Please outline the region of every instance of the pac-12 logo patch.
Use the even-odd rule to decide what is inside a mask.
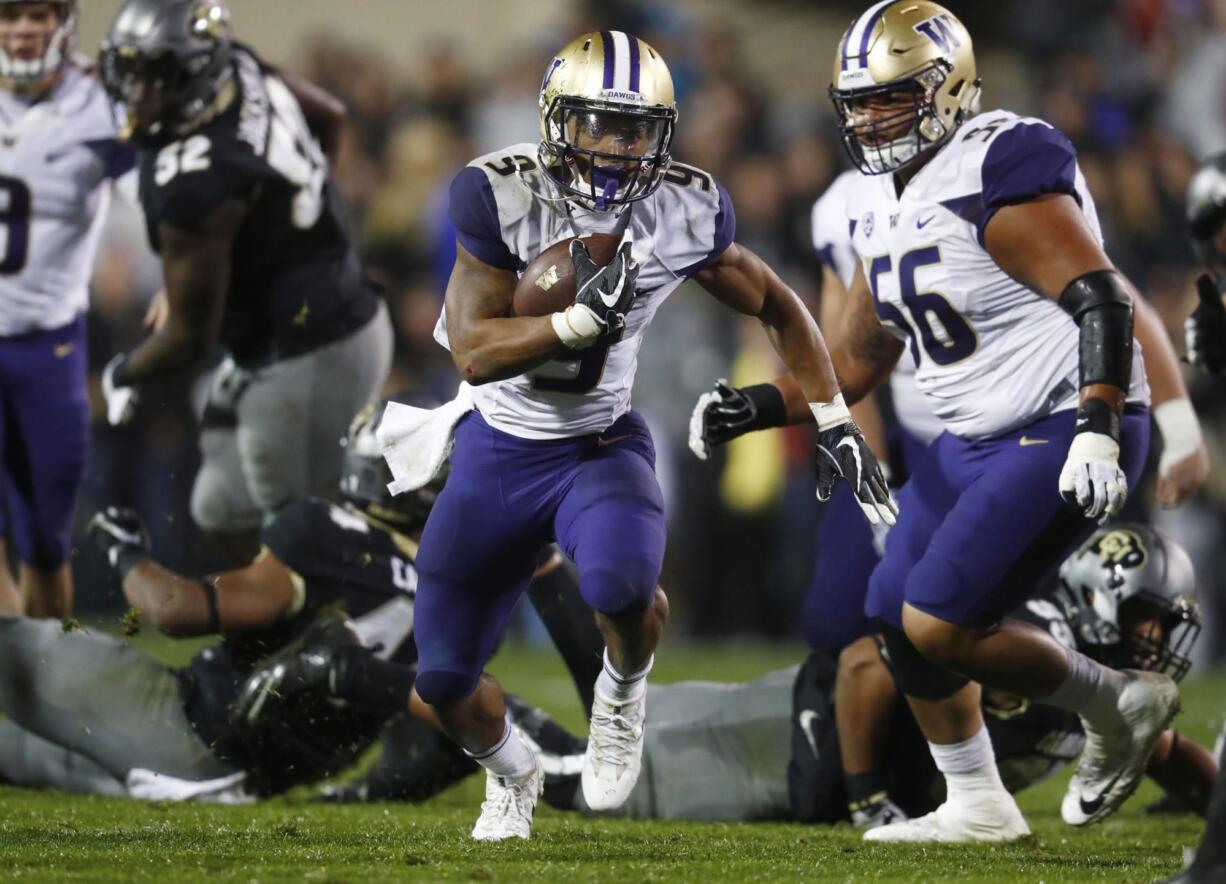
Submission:
[[[866,237],[871,237],[874,230],[875,224],[874,214],[870,211],[865,214],[861,221],[861,226]]]

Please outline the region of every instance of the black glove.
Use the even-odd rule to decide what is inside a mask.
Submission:
[[[575,303],[591,311],[604,328],[597,339],[597,343],[614,343],[620,340],[625,327],[625,314],[629,312],[636,296],[635,286],[638,268],[631,255],[632,243],[628,240],[621,245],[613,260],[603,268],[594,263],[581,239],[577,238],[571,241],[570,254],[576,276],[576,292]]]
[[[135,564],[150,558],[151,543],[149,534],[136,510],[111,506],[99,512],[92,518],[87,527],[88,534],[105,553],[111,566],[116,569],[122,579]]]
[[[868,521],[873,525],[883,522],[887,525],[895,524],[898,508],[892,497],[880,466],[855,422],[849,420],[819,432],[816,449],[817,473],[817,497],[819,501],[828,501],[833,491],[836,480],[841,476],[849,483]]]
[[[786,421],[786,408],[782,394],[772,383],[733,389],[724,378],[716,382],[714,392],[705,393],[699,398],[691,415],[689,431],[689,447],[702,461],[708,458],[711,448],[753,431],[783,425]]]
[[[1197,281],[1199,304],[1185,322],[1185,339],[1188,361],[1206,371],[1217,374],[1226,373],[1226,309],[1223,305],[1221,292],[1213,279],[1206,274],[1200,276]]]

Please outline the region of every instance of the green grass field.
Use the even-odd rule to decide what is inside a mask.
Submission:
[[[677,881],[860,880],[1033,882],[1078,881],[1142,882],[1163,879],[1180,868],[1183,849],[1198,841],[1202,824],[1194,817],[1145,818],[1141,810],[1158,792],[1147,784],[1119,814],[1089,831],[1074,830],[1059,821],[1058,803],[1065,784],[1063,776],[1025,793],[1020,800],[1036,835],[1021,844],[999,847],[918,847],[865,845],[848,825],[829,828],[781,824],[693,824],[587,820],[541,807],[531,842],[480,846],[467,838],[481,799],[482,780],[474,777],[425,805],[328,806],[310,803],[307,791],[256,807],[164,805],[29,792],[0,787],[0,879],[38,881],[382,881],[386,880],[569,881]],[[698,677],[724,681],[749,678],[800,659],[798,646],[665,646],[652,678],[664,681]],[[583,719],[569,681],[557,657],[513,648],[504,652],[491,667],[506,683],[576,728]],[[1199,740],[1211,741],[1226,711],[1221,673],[1188,682],[1178,729]]]

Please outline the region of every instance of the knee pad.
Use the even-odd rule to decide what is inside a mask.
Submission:
[[[885,642],[889,665],[900,688],[906,695],[917,699],[933,701],[944,699],[952,695],[969,683],[969,679],[949,671],[928,659],[917,649],[904,632],[887,623],[881,623],[881,629]]]
[[[431,705],[444,705],[460,701],[472,694],[476,687],[479,675],[464,672],[438,671],[420,672],[415,679],[415,688],[421,699]]]
[[[646,567],[638,567],[636,563],[630,562],[627,567],[618,569],[598,568],[582,571],[580,575],[580,592],[587,604],[595,610],[608,615],[630,614],[644,611],[654,599],[659,573],[648,576]]]

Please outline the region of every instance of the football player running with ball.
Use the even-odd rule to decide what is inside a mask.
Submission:
[[[667,616],[667,600],[657,589],[665,542],[663,504],[654,471],[654,448],[643,419],[630,409],[630,390],[643,333],[664,299],[690,277],[730,308],[761,319],[781,358],[800,383],[819,428],[819,496],[828,496],[837,477],[846,476],[870,520],[894,521],[894,508],[871,453],[843,403],[821,335],[801,301],[758,257],[734,242],[734,211],[725,190],[704,171],[672,163],[670,152],[676,113],[671,75],[657,51],[630,33],[608,31],[585,34],[566,46],[547,66],[540,96],[541,142],[512,146],[472,161],[451,183],[449,210],[457,231],[457,256],[437,334],[472,389],[475,408],[456,423],[451,476],[426,525],[420,550],[416,624],[420,661],[416,689],[449,734],[488,770],[486,799],[472,836],[480,841],[527,837],[543,780],[538,760],[507,720],[502,688],[482,670],[532,572],[537,550],[554,538],[578,567],[583,597],[594,610],[607,648],[597,683],[581,783],[589,807],[610,810],[624,803],[638,777],[643,740],[646,678]],[[582,242],[569,246],[577,282],[575,302],[551,316],[511,316],[518,271],[553,244],[588,234],[613,234],[623,243],[606,267],[592,263]]]
[[[1118,513],[1144,462],[1149,432],[1149,394],[1140,353],[1133,343],[1132,289],[1104,253],[1096,214],[1070,142],[1048,124],[1000,110],[977,115],[979,88],[970,36],[954,16],[936,3],[883,0],[859,15],[838,44],[831,92],[846,150],[862,173],[846,197],[855,253],[862,259],[852,286],[853,306],[832,357],[848,400],[857,400],[883,380],[906,348],[917,365],[916,382],[947,429],[921,458],[900,498],[900,516],[870,581],[865,611],[880,620],[892,664],[949,790],[945,803],[927,816],[870,830],[865,838],[890,841],[1008,841],[1028,835],[1028,826],[1000,780],[981,710],[979,684],[1077,712],[1085,726],[1086,746],[1061,808],[1066,822],[1085,826],[1113,812],[1135,788],[1156,740],[1179,708],[1179,692],[1170,677],[1150,672],[1112,671],[1033,627],[1005,617],[1099,520]]]
[[[192,489],[192,518],[241,564],[256,555],[260,525],[291,501],[333,489],[342,469],[337,444],[354,416],[380,391],[391,361],[392,331],[385,305],[367,278],[350,240],[347,215],[324,152],[335,145],[345,113],[339,101],[314,86],[268,66],[231,36],[229,12],[219,0],[126,0],[113,22],[99,55],[106,88],[126,107],[131,137],[140,149],[140,192],[151,244],[161,257],[169,308],[164,324],[132,351],[118,356],[106,367],[102,381],[111,424],[130,419],[143,382],[200,365],[219,343],[229,356],[216,372],[201,424],[202,465]]]
[[[77,0],[46,2],[0,1],[0,174],[2,246],[0,253],[0,422],[4,429],[0,452],[0,478],[6,514],[0,524],[0,613],[62,618],[72,613],[71,531],[78,490],[84,477],[89,440],[85,322],[89,276],[114,182],[122,178],[134,185],[135,152],[118,142],[114,108],[97,78],[73,51],[78,13]],[[5,545],[12,542],[20,564],[16,584],[9,574]]]

